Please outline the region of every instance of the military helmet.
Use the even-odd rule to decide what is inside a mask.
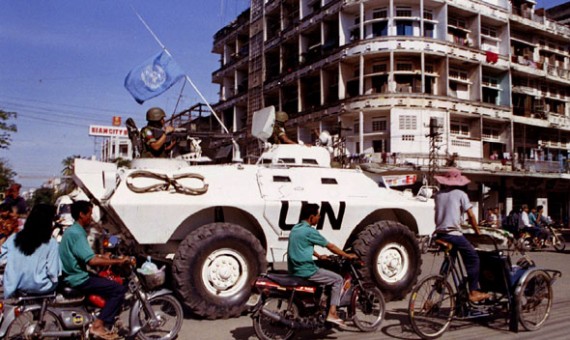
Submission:
[[[149,109],[146,114],[146,120],[149,121],[159,121],[164,117],[166,116],[165,112],[161,108],[155,107],[150,109]]]
[[[286,112],[282,111],[277,111],[275,115],[275,120],[278,122],[284,123],[288,121],[288,115]]]

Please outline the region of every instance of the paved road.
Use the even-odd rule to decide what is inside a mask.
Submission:
[[[468,322],[453,322],[450,328],[441,339],[455,339],[459,338],[468,339],[482,338],[503,339],[570,339],[570,249],[563,253],[558,253],[551,251],[531,252],[531,256],[540,267],[561,270],[564,276],[556,282],[553,288],[554,292],[554,302],[550,317],[543,328],[534,332],[528,332],[521,329],[517,334],[508,331],[508,326],[503,322],[497,322],[490,325],[486,325]],[[379,331],[372,333],[363,333],[356,330],[341,331],[333,330],[328,333],[317,335],[309,333],[300,334],[296,339],[351,339],[355,340],[378,339],[419,339],[408,324],[407,313],[407,300],[388,303],[385,319]],[[256,339],[250,316],[241,316],[243,317],[226,320],[196,320],[189,317],[185,319],[179,339],[221,340],[225,339],[243,340]],[[423,264],[422,271],[423,275],[437,272],[441,258],[428,253],[423,256]]]
[[[484,338],[501,339],[543,339],[554,340],[570,338],[570,242],[565,253],[557,253],[553,251],[531,252],[531,256],[540,267],[561,270],[564,275],[554,284],[554,302],[550,317],[543,328],[534,332],[528,332],[521,329],[518,334],[510,333],[506,324],[498,322],[491,325],[455,321],[441,339],[455,339],[459,338],[468,339]],[[409,326],[407,314],[407,299],[400,301],[388,303],[385,318],[380,329],[374,333],[362,333],[355,329],[346,331],[332,330],[327,333],[317,335],[307,332],[298,335],[295,339],[343,339],[350,340],[385,339],[420,339]],[[184,340],[245,340],[256,339],[250,317],[246,315],[240,317],[226,320],[198,320],[190,316],[186,316],[179,339]],[[442,258],[429,253],[423,256],[422,276],[437,272]],[[0,285],[0,295],[3,289]]]

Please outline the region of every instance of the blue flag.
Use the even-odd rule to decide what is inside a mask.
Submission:
[[[178,66],[167,52],[163,50],[159,53],[133,69],[129,73],[125,79],[124,86],[132,95],[137,102],[141,104],[145,101],[161,94],[167,90],[185,75],[183,70]]]

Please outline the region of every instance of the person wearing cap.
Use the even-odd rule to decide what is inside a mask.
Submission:
[[[489,298],[491,295],[479,291],[479,272],[480,262],[479,257],[474,247],[465,237],[462,233],[460,225],[462,220],[462,216],[467,213],[469,221],[475,231],[476,234],[480,234],[476,218],[473,212],[472,206],[466,193],[460,189],[471,181],[460,173],[459,169],[451,168],[442,176],[435,176],[435,178],[441,186],[440,190],[435,197],[435,214],[436,232],[438,238],[453,245],[460,253],[465,266],[470,290],[469,299],[472,302],[479,302]]]
[[[167,158],[169,151],[173,149],[175,145],[175,140],[169,140],[167,136],[174,131],[174,127],[170,126],[165,126],[165,112],[160,108],[155,107],[148,110],[146,114],[146,119],[148,123],[141,131],[141,136],[143,144],[143,148],[142,157],[151,158]]]
[[[285,129],[285,124],[288,120],[288,116],[286,112],[282,111],[278,111],[275,115],[275,121],[272,134],[268,141],[273,144],[297,144],[296,142],[288,138]]]

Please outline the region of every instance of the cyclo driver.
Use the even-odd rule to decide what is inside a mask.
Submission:
[[[314,250],[314,246],[317,245],[324,247],[336,254],[351,259],[356,259],[357,255],[353,254],[349,254],[345,252],[332,243],[328,242],[317,230],[311,227],[318,224],[320,219],[319,206],[316,204],[304,204],[301,209],[300,222],[294,226],[289,235],[288,252],[288,271],[290,275],[302,277],[314,282],[328,285],[332,285],[330,308],[326,320],[337,325],[342,328],[345,327],[344,321],[338,317],[336,311],[340,301],[342,290],[343,278],[338,274],[328,270],[317,267],[312,257],[313,255],[318,259],[326,259],[327,255],[320,255]]]

